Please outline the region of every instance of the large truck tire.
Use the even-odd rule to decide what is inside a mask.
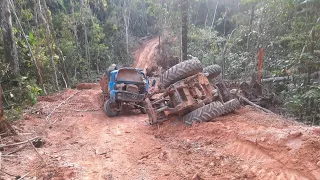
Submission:
[[[220,66],[215,64],[216,65],[212,65],[204,68],[203,71],[204,73],[208,73],[208,75],[209,73],[208,78],[212,79],[216,77],[221,74],[222,68]]]
[[[201,62],[198,60],[188,60],[183,62],[182,62],[172,67],[163,73],[160,80],[162,84],[163,87],[166,88],[172,84],[178,81],[188,77],[196,74],[200,72],[202,72],[203,68]]]
[[[108,117],[113,117],[118,116],[120,112],[116,110],[113,108],[112,109],[112,104],[110,100],[107,100],[104,104],[104,111]]]
[[[222,109],[223,104],[219,101],[215,101],[211,103],[201,107],[183,116],[182,116],[181,120],[186,124],[191,125],[195,122],[204,122],[209,121],[213,118],[214,118],[223,114],[223,107]]]
[[[201,107],[183,116],[182,116],[181,120],[185,123],[189,125],[191,125],[194,123],[204,122],[213,121],[213,119],[217,117],[231,112],[238,108],[240,106],[240,102],[236,99],[233,99],[223,104],[221,102],[217,101],[211,103]]]
[[[223,107],[224,111],[224,114],[227,114],[232,112],[238,108],[240,107],[240,101],[237,99],[233,99],[229,101],[225,103],[224,103]]]

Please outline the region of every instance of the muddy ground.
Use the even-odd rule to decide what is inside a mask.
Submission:
[[[101,108],[103,103],[100,89],[97,83],[89,89],[80,90],[68,89],[53,95],[41,97],[36,105],[25,111],[22,119],[13,123],[14,127],[21,134],[18,136],[2,138],[2,144],[10,144],[37,137],[43,138],[44,143],[41,147],[36,149],[39,154],[28,144],[11,147],[3,148],[1,162],[1,179],[16,179],[9,175],[20,176],[27,174],[24,179],[97,179],[135,179],[139,180],[154,179],[277,179],[320,179],[320,127],[309,127],[289,119],[284,119],[276,115],[266,114],[250,107],[243,107],[231,114],[217,118],[215,122],[204,123],[191,126],[186,126],[174,117],[160,126],[151,126],[146,123],[148,117],[136,111],[127,111],[114,118],[107,117]],[[150,64],[157,44],[155,40],[147,42],[145,48],[138,52],[136,66],[144,68]],[[10,151],[15,153],[7,155]],[[25,147],[16,152],[21,147]]]

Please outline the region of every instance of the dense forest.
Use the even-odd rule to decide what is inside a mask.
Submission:
[[[73,87],[80,82],[94,82],[110,64],[114,63],[126,66],[131,66],[134,59],[134,53],[140,46],[140,38],[161,36],[161,58],[167,61],[174,59],[186,60],[188,54],[198,58],[204,65],[219,64],[223,70],[222,74],[224,79],[236,82],[245,80],[249,81],[257,69],[259,51],[264,50],[264,57],[262,78],[266,79],[272,77],[286,77],[286,81],[271,82],[267,85],[268,93],[274,97],[272,102],[281,108],[279,112],[288,115],[293,115],[299,120],[313,124],[320,124],[320,79],[319,75],[320,57],[320,0],[79,0],[2,0],[0,6],[1,11],[0,50],[0,81],[3,91],[4,106],[12,116],[19,116],[21,105],[35,104],[39,95],[52,93],[66,88]]]

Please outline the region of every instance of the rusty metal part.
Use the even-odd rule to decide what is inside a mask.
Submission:
[[[186,114],[213,101],[214,100],[219,97],[218,92],[214,87],[209,81],[205,75],[201,73],[196,74],[191,76],[174,83],[169,86],[165,89],[158,88],[158,94],[153,94],[146,100],[146,104],[148,109],[147,111],[149,115],[150,123],[151,124],[161,121],[166,118],[166,114],[177,114],[181,116]]]
[[[214,100],[215,97],[213,93],[214,93],[214,88],[210,83],[207,77],[202,74],[203,73],[199,73],[197,74],[189,77],[183,80],[177,82],[171,85],[166,89],[166,94],[165,92],[164,96],[168,95],[169,96],[173,106],[174,109],[176,109],[171,111],[178,111],[175,113],[179,114],[185,110],[190,108],[195,107],[199,104],[205,103],[206,104]]]
[[[163,105],[165,104],[153,104],[149,98],[147,97],[145,100],[145,105],[147,113],[149,117],[149,124],[153,124],[160,123],[168,119],[165,113],[164,114],[164,110],[160,110],[160,109],[168,107]]]

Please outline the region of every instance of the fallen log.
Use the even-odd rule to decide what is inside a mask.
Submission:
[[[256,104],[252,102],[246,98],[238,94],[236,94],[237,97],[241,100],[242,100],[250,105],[255,107],[256,108],[261,110],[267,113],[273,113],[273,112]]]
[[[287,76],[283,77],[274,77],[270,78],[262,79],[262,83],[276,82],[283,81],[292,81],[293,80],[293,76]]]
[[[36,139],[40,137],[36,137],[22,142],[21,142],[10,144],[0,144],[0,148],[2,148],[16,146],[28,143],[31,141]]]
[[[262,82],[267,83],[272,82],[289,81],[293,81],[295,79],[303,79],[308,77],[308,74],[306,73],[302,73],[304,74],[299,74],[294,76],[290,75],[291,76],[274,77],[262,79]],[[320,71],[316,72],[315,72],[311,74],[310,78],[313,79],[319,79],[320,75]]]
[[[16,149],[12,151],[7,153],[7,154],[1,156],[8,156],[17,152],[18,152],[28,146],[25,144],[24,145],[24,146],[19,147]]]

